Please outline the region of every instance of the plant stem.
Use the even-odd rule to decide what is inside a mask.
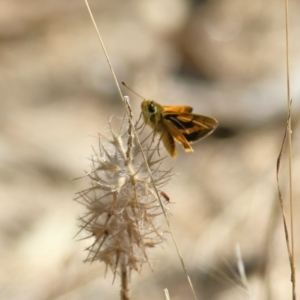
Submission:
[[[121,300],[129,300],[130,298],[129,294],[128,279],[128,271],[125,264],[123,262],[121,265]]]

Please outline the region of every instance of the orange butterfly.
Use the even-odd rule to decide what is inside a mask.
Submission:
[[[162,141],[166,149],[172,157],[176,157],[177,153],[175,142],[175,140],[181,144],[186,152],[193,152],[193,148],[191,147],[191,143],[195,142],[209,135],[216,129],[218,122],[216,119],[209,117],[192,113],[193,108],[189,106],[163,106],[152,100],[146,100],[142,97],[144,100],[141,105],[142,114],[146,124],[152,127],[155,133],[161,134]],[[123,82],[121,83],[136,94],[132,89]]]

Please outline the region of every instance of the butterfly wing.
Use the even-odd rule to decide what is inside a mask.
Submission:
[[[193,150],[189,143],[182,132],[176,125],[177,125],[172,118],[163,118],[163,123],[166,129],[164,132],[169,133],[172,137],[174,141],[174,137],[179,143],[181,143],[184,148],[185,151],[188,152],[193,152]]]
[[[174,138],[173,138],[172,134],[165,130],[162,134],[162,140],[165,147],[168,152],[171,156],[171,157],[175,157],[177,156],[177,152]]]
[[[163,106],[164,112],[167,113],[191,113],[193,109],[193,108],[189,106]]]
[[[197,141],[207,136],[213,132],[216,128],[218,124],[217,120],[213,118],[205,116],[192,114],[179,114],[174,121],[180,129],[182,133],[188,142],[192,143]]]
[[[187,113],[179,113],[181,114],[167,112],[163,116],[163,120],[167,130],[171,133],[174,138],[183,145],[184,149],[188,152],[193,150],[190,144],[199,140],[205,137],[213,132],[217,126],[218,122],[214,118],[198,115]]]

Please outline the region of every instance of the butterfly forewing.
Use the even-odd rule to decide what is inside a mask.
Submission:
[[[193,108],[189,106],[162,106],[164,111],[164,113],[191,113],[193,110]]]
[[[194,142],[208,135],[213,132],[216,127],[218,123],[215,119],[209,117],[198,115],[187,113],[176,114],[174,113],[164,113],[164,118],[173,124],[177,129],[183,135],[187,142]]]

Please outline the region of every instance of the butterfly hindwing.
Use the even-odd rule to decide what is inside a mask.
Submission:
[[[172,136],[174,138],[180,143],[181,143],[184,148],[185,151],[188,152],[193,152],[193,150],[189,143],[182,132],[179,130],[178,129],[170,120],[163,118],[163,122],[165,127],[166,127],[166,132],[169,132]]]
[[[168,152],[171,156],[171,157],[175,157],[177,156],[177,152],[174,138],[173,137],[169,132],[165,131],[162,134],[162,140],[165,147]]]

